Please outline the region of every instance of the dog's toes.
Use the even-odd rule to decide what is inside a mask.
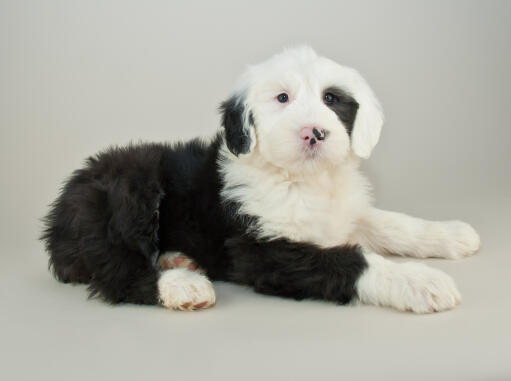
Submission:
[[[448,310],[453,308],[461,302],[461,296],[454,282],[451,277],[441,271],[421,264],[413,263],[402,264],[404,272],[404,282],[399,286],[400,290],[394,290],[401,295],[395,306],[399,309],[419,313],[430,313]]]
[[[444,242],[445,253],[444,258],[457,259],[472,255],[476,253],[480,247],[480,238],[479,236],[473,227],[466,223],[461,221],[448,221],[442,223],[446,232],[445,237],[445,244]]]

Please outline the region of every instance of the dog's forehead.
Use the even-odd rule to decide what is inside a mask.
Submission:
[[[311,48],[306,46],[291,49],[287,49],[256,65],[249,66],[243,78],[245,87],[254,88],[266,87],[270,84],[283,85],[304,84],[311,88],[334,86],[340,87],[346,90],[351,90],[352,82],[350,69],[342,66],[335,62],[325,57],[320,56]]]

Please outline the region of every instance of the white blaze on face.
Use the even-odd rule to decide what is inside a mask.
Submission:
[[[270,62],[266,65],[276,66],[270,69],[271,75],[263,73],[254,83],[247,95],[248,103],[252,104],[252,110],[255,120],[258,145],[256,149],[266,160],[281,168],[294,172],[318,170],[322,165],[334,165],[343,161],[349,150],[349,135],[335,113],[326,106],[322,101],[324,89],[332,85],[315,74],[322,61],[313,57],[311,62],[305,65],[299,62],[291,64],[287,63],[283,67],[277,62]],[[300,134],[301,130],[306,127],[310,127],[326,131],[328,137],[322,142],[321,146],[310,147],[305,144]],[[287,102],[281,103],[277,98],[279,94],[287,94]],[[259,70],[254,75],[259,77]]]

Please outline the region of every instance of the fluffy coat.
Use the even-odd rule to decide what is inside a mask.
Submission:
[[[50,255],[50,265],[57,279],[63,282],[87,283],[91,293],[111,303],[160,304],[168,308],[193,309],[210,307],[217,301],[210,280],[230,281],[249,285],[259,292],[298,299],[315,298],[344,304],[355,300],[419,312],[431,312],[453,308],[461,299],[452,278],[441,272],[419,264],[396,264],[372,252],[380,252],[421,257],[431,256],[457,258],[474,253],[479,248],[479,236],[469,225],[459,221],[433,222],[372,208],[368,182],[359,170],[360,159],[368,157],[378,140],[383,122],[381,106],[366,82],[356,71],[319,56],[310,48],[302,47],[285,51],[260,64],[249,67],[231,96],[221,106],[223,129],[209,142],[198,140],[173,144],[145,144],[111,148],[88,159],[85,166],[73,174],[52,206],[42,238]],[[158,259],[166,253],[183,253],[208,275],[189,269],[161,269]]]

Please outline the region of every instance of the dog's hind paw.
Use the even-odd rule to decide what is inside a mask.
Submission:
[[[184,268],[167,270],[163,272],[158,282],[159,299],[161,304],[165,307],[180,310],[192,310],[209,308],[215,304],[216,298],[212,284],[206,276]]]

